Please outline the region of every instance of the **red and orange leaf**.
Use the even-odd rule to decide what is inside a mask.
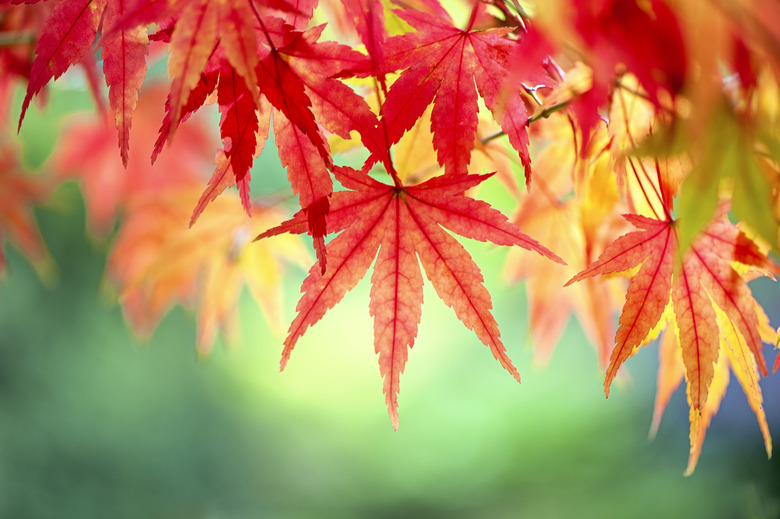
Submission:
[[[196,0],[182,4],[183,10],[178,18],[171,38],[170,55],[168,62],[168,70],[172,81],[169,99],[171,114],[171,126],[170,133],[172,137],[179,122],[183,107],[187,102],[191,91],[195,88],[208,61],[215,49],[218,41],[219,4],[218,0]]]
[[[200,79],[196,85],[190,92],[186,103],[182,108],[179,118],[179,122],[185,121],[205,103],[209,95],[216,89],[221,65],[221,61],[219,55],[212,55],[200,77]],[[151,155],[151,162],[154,163],[171,135],[173,125],[173,121],[171,111],[171,97],[169,93],[165,103],[165,114],[161,125],[158,131],[158,136]]]
[[[276,141],[287,148],[279,154],[285,166],[294,192],[299,195],[301,207],[308,210],[312,224],[311,230],[319,251],[322,238],[314,228],[324,228],[324,214],[328,212],[324,200],[332,191],[332,182],[327,170],[332,164],[330,150],[319,129],[318,124],[345,139],[352,138],[351,132],[357,132],[366,148],[388,166],[390,160],[384,138],[378,128],[376,115],[372,112],[367,102],[350,87],[335,79],[363,65],[367,61],[364,56],[343,45],[331,42],[317,42],[325,26],[318,26],[304,32],[292,31],[288,25],[280,25],[278,21],[270,20],[268,26],[271,41],[278,51],[280,63],[273,66],[273,73],[267,77],[261,74],[262,91],[279,112],[274,117]],[[290,126],[280,120],[281,115],[290,122]],[[271,52],[268,57],[270,65],[275,54]],[[283,129],[285,134],[280,137],[276,131]],[[304,143],[301,138],[310,140],[310,145]],[[312,149],[320,155],[311,154]]]
[[[257,78],[255,70],[257,59],[257,34],[254,24],[249,21],[255,18],[250,4],[251,0],[236,0],[222,3],[219,24],[220,45],[228,61],[239,75],[243,78],[255,103],[259,103],[259,92],[257,86]]]
[[[256,69],[261,91],[282,117],[275,117],[275,121],[279,118],[280,129],[284,128],[281,135],[275,133],[280,149],[288,142],[292,146],[299,146],[297,154],[290,162],[293,166],[288,168],[288,176],[294,189],[300,196],[301,207],[309,211],[310,231],[313,237],[319,258],[323,259],[320,268],[325,269],[324,231],[327,211],[327,198],[332,192],[332,181],[327,171],[332,164],[332,159],[326,142],[311,110],[312,103],[300,78],[275,48],[271,49],[261,46],[261,58]],[[309,153],[308,148],[313,148],[317,155]],[[287,158],[280,151],[280,157]],[[298,169],[297,165],[305,166]],[[286,125],[285,120],[291,124]]]
[[[7,240],[18,248],[36,268],[39,274],[43,276],[50,274],[53,266],[45,245],[40,236],[32,211],[33,206],[43,202],[51,189],[42,178],[37,178],[25,172],[19,163],[16,150],[4,144],[0,149],[0,275],[5,271],[5,258],[3,252],[3,242]]]
[[[385,87],[385,78],[383,70],[384,58],[384,43],[387,36],[384,21],[384,8],[380,0],[341,0],[346,17],[355,29],[369,56],[367,67],[373,77],[375,77],[383,88]]]
[[[771,274],[777,271],[769,259],[758,259],[756,246],[731,224],[716,221],[709,225],[684,255],[682,263],[675,261],[677,242],[673,223],[632,215],[625,215],[631,223],[644,230],[629,233],[614,241],[592,265],[572,279],[569,283],[599,274],[622,272],[642,264],[629,286],[609,369],[605,381],[606,392],[619,367],[645,339],[658,322],[671,294],[678,326],[689,383],[698,384],[700,375],[704,385],[697,390],[694,404],[700,406],[706,401],[706,387],[711,376],[711,366],[717,358],[717,340],[718,332],[713,306],[713,302],[725,312],[738,328],[753,352],[763,373],[766,369],[761,350],[761,339],[753,300],[745,281],[731,268],[730,261],[747,261],[752,265],[759,264]]]
[[[112,31],[111,26],[125,14],[125,0],[109,0],[104,15],[103,26],[108,35],[102,40],[103,56],[103,67],[106,83],[109,88],[109,102],[114,113],[118,134],[120,153],[123,165],[127,167],[129,148],[129,139],[132,115],[137,103],[139,91],[146,73],[146,56],[148,52],[148,38],[146,29],[142,26]]]
[[[307,94],[302,80],[293,70],[277,49],[269,49],[264,46],[260,46],[260,59],[256,67],[260,90],[272,105],[301,130],[312,143],[326,164],[330,164],[332,160],[314,115],[311,110],[312,102]]]
[[[719,339],[722,352],[713,368],[714,373],[706,404],[697,411],[693,405],[693,395],[690,384],[687,389],[687,395],[690,408],[690,453],[685,475],[691,475],[699,459],[707,428],[717,411],[726,391],[729,380],[729,366],[742,387],[750,406],[757,418],[764,440],[767,453],[771,458],[772,442],[763,406],[763,397],[759,382],[760,376],[755,358],[747,347],[746,342],[724,311],[716,308],[718,326],[721,333]],[[672,315],[671,321],[661,341],[659,352],[658,384],[654,414],[650,434],[652,438],[657,431],[665,408],[673,392],[683,379],[686,371],[678,341],[676,324]],[[757,309],[761,316],[762,326],[768,326],[768,319]]]
[[[524,163],[530,169],[526,125],[528,120],[525,106],[518,95],[508,105],[500,100],[510,68],[509,58],[515,55],[517,42],[504,38],[508,29],[477,31],[470,26],[463,30],[452,25],[452,21],[439,18],[423,12],[407,10],[396,13],[417,31],[388,39],[385,46],[386,71],[405,69],[389,90],[382,109],[390,143],[396,143],[433,101],[432,128],[439,161],[447,173],[463,173],[469,164],[477,127],[478,93],[500,123]]]
[[[379,251],[372,279],[370,312],[374,319],[375,345],[384,382],[384,392],[393,427],[398,425],[397,405],[398,381],[415,338],[422,304],[422,279],[417,258],[421,261],[440,298],[455,311],[458,318],[485,343],[504,367],[519,381],[519,375],[506,354],[495,320],[492,316],[490,296],[483,284],[479,269],[464,248],[441,227],[464,236],[503,245],[518,245],[560,262],[557,256],[520,231],[503,216],[485,203],[467,197],[464,192],[480,183],[491,175],[453,175],[437,177],[415,186],[385,185],[373,179],[364,172],[345,167],[335,167],[336,178],[349,190],[334,193],[327,219],[329,233],[343,232],[328,244],[328,269],[323,272],[315,263],[303,284],[301,298],[285,344],[282,361],[284,367],[298,339],[362,279]],[[285,232],[302,232],[306,227],[306,214],[301,210],[294,219],[260,235],[261,238]]]
[[[334,78],[361,67],[366,61],[365,57],[346,46],[332,42],[315,42],[325,26],[318,26],[304,33],[291,44],[283,49],[286,56],[289,56],[290,65],[304,84],[308,95],[312,103],[312,110],[319,122],[329,131],[345,139],[351,139],[351,132],[356,131],[361,138],[364,147],[387,166],[390,160],[387,151],[387,144],[378,126],[378,121],[365,99],[350,87]]]
[[[215,160],[216,168],[206,188],[197,203],[190,219],[190,227],[194,224],[207,205],[215,199],[226,189],[234,185],[238,187],[241,201],[246,213],[251,215],[251,202],[249,196],[250,189],[249,184],[250,177],[248,169],[251,165],[251,159],[259,155],[263,150],[269,134],[269,127],[270,119],[266,116],[258,118],[254,110],[250,113],[240,113],[236,114],[235,120],[248,120],[248,124],[255,125],[254,134],[245,141],[255,140],[256,149],[251,157],[243,157],[250,160],[246,165],[246,169],[239,180],[234,168],[234,162],[224,149],[219,151]],[[261,97],[259,112],[263,114],[270,112],[271,108],[265,99]],[[246,147],[244,139],[240,139]],[[237,160],[236,163],[241,164],[241,160]],[[246,96],[242,100],[246,103]],[[232,151],[232,138],[230,142]],[[241,127],[237,123],[236,128]]]
[[[33,96],[37,94],[52,78],[57,79],[72,65],[77,64],[94,42],[107,0],[73,0],[58,3],[49,17],[36,45],[36,57],[33,63],[19,121],[20,127]]]
[[[636,215],[626,215],[627,220],[642,230],[629,233],[617,239],[586,269],[571,279],[567,284],[600,274],[623,272],[642,264],[629,286],[623,311],[620,318],[613,351],[604,384],[606,394],[620,366],[644,340],[658,322],[666,305],[669,302],[675,245],[672,226],[667,222],[659,221]]]
[[[351,75],[353,70],[365,66],[366,57],[344,45],[333,42],[317,42],[325,26],[321,25],[303,32],[292,31],[285,25],[272,24],[269,29],[273,34],[280,53],[284,56],[296,78],[302,83],[311,105],[311,110],[319,123],[329,131],[347,139],[351,138],[350,132],[357,131],[363,141],[363,145],[376,154],[386,153],[386,144],[377,127],[377,119],[365,99],[350,87],[334,78]],[[306,132],[306,125],[298,125]],[[294,118],[290,120],[297,124]],[[312,142],[319,147],[318,142]]]
[[[282,165],[287,168],[288,176],[293,192],[299,196],[299,204],[307,212],[308,229],[314,240],[315,249],[323,272],[326,266],[324,238],[326,225],[325,218],[328,212],[328,198],[331,194],[333,185],[327,166],[311,141],[300,128],[293,124],[278,111],[274,109],[274,135]]]
[[[719,372],[725,364],[721,350],[725,351],[747,394],[763,431],[767,431],[757,384],[759,370],[766,376],[767,372],[762,352],[762,315],[744,278],[732,266],[739,261],[771,277],[779,270],[766,256],[761,254],[755,244],[732,224],[719,220],[711,222],[680,257],[676,253],[678,240],[675,223],[626,214],[630,223],[643,230],[631,232],[615,240],[593,264],[572,279],[569,283],[596,275],[621,272],[640,266],[630,283],[604,385],[607,396],[612,381],[623,362],[652,337],[650,332],[659,329],[659,321],[671,298],[675,327],[666,334],[676,333],[686,381],[691,421],[691,456],[689,471],[694,468],[709,420],[716,412],[727,381]],[[656,428],[663,407],[678,377],[671,361],[662,361],[661,368],[670,372],[659,376],[659,392],[654,421]],[[673,338],[664,338],[664,356],[668,358]],[[767,439],[768,451],[772,446]]]
[[[672,299],[683,360],[686,370],[687,390],[692,409],[699,410],[703,409],[708,400],[708,388],[714,376],[714,365],[717,361],[719,352],[719,332],[714,309],[702,278],[706,274],[707,265],[699,261],[696,252],[675,269],[675,278],[672,289]]]
[[[171,188],[136,198],[129,206],[108,263],[107,276],[117,285],[124,312],[133,329],[141,335],[149,334],[168,309],[177,304],[197,307],[198,315],[197,347],[200,354],[209,353],[218,330],[222,331],[229,342],[236,337],[236,305],[243,286],[248,287],[272,325],[280,326],[281,269],[284,262],[305,263],[308,257],[300,241],[289,236],[273,246],[249,243],[252,237],[279,216],[276,212],[267,208],[255,207],[253,219],[247,219],[236,201],[229,196],[220,197],[201,217],[197,226],[188,229],[187,222],[199,189],[197,185]]]

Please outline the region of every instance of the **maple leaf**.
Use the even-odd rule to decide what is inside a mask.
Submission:
[[[723,312],[716,309],[719,328],[722,332],[720,339],[720,348],[726,355],[720,355],[715,366],[713,379],[708,400],[700,414],[691,408],[690,423],[690,452],[686,475],[692,474],[699,458],[707,427],[717,411],[726,391],[729,381],[729,366],[736,377],[748,399],[748,403],[756,415],[764,440],[767,453],[771,458],[772,442],[763,406],[763,397],[759,382],[758,366],[741,335]],[[673,392],[682,381],[685,375],[685,369],[677,337],[676,325],[673,314],[660,342],[659,357],[658,385],[650,435],[655,436],[661,421],[664,410]],[[759,324],[762,336],[766,340],[772,336],[773,332],[763,311],[757,305],[756,310],[759,317]]]
[[[79,179],[86,202],[88,225],[93,234],[104,238],[113,227],[116,218],[133,198],[174,186],[189,185],[205,181],[204,173],[212,163],[211,150],[217,145],[203,118],[198,117],[180,131],[180,136],[153,166],[148,162],[148,150],[153,147],[157,125],[163,114],[163,105],[166,93],[161,84],[150,84],[145,87],[140,95],[131,132],[132,137],[139,144],[129,150],[127,168],[123,167],[116,157],[117,130],[109,114],[74,119],[69,124],[52,159],[52,165],[58,176]]]
[[[258,113],[265,114],[270,113],[271,109],[266,100],[261,98],[258,105],[253,104],[250,94],[242,78],[228,64],[223,63],[224,68],[219,75],[218,99],[222,113],[221,126],[223,149],[219,151],[215,160],[217,167],[194,209],[190,221],[191,227],[207,205],[215,199],[227,188],[235,184],[238,188],[242,204],[247,214],[251,216],[251,204],[249,196],[250,169],[254,158],[262,152],[269,133],[269,117],[258,117]],[[186,112],[188,117],[192,106],[200,106],[208,93],[216,86],[212,81],[216,81],[217,76],[216,72],[212,75],[206,76],[206,81],[201,83],[200,87],[191,93]],[[165,128],[165,122],[155,149],[161,149]],[[166,112],[166,121],[169,121],[170,112]]]
[[[181,118],[181,111],[189,96],[190,92],[197,84],[218,42],[219,3],[214,0],[198,0],[190,2],[182,2],[182,10],[177,18],[171,38],[168,65],[169,76],[173,78],[168,101],[171,113],[171,125],[170,133],[172,137]]]
[[[611,383],[624,361],[661,329],[664,311],[673,314],[683,362],[691,414],[692,431],[698,429],[710,397],[709,392],[715,378],[715,367],[722,349],[721,338],[726,334],[744,346],[745,358],[755,362],[763,376],[768,373],[762,350],[762,336],[756,303],[744,278],[733,268],[732,263],[741,263],[770,276],[780,272],[773,262],[760,252],[756,244],[732,224],[721,220],[712,221],[682,254],[678,255],[678,242],[676,222],[629,214],[623,216],[638,229],[620,237],[607,247],[595,262],[571,279],[568,284],[598,275],[622,272],[639,267],[630,282],[604,383],[605,392],[608,396]],[[692,433],[692,448],[699,433]]]
[[[206,103],[212,92],[216,89],[222,64],[220,54],[214,53],[210,58],[196,86],[190,92],[186,103],[182,108],[180,119],[180,123],[186,120]],[[153,165],[156,162],[157,158],[171,137],[173,121],[171,113],[170,93],[165,102],[165,115],[158,131],[158,136],[151,155],[151,161]]]
[[[94,58],[87,52],[94,42],[101,24],[105,35],[103,39],[103,68],[106,84],[109,88],[109,99],[118,131],[118,143],[123,164],[127,166],[132,113],[136,106],[139,90],[146,72],[146,58],[149,42],[145,28],[140,26],[118,27],[126,12],[126,2],[122,0],[81,0],[74,2],[59,2],[47,19],[36,47],[36,56],[29,73],[30,77],[19,120],[20,128],[31,99],[53,78],[55,79],[76,63],[84,64],[90,86],[99,105],[103,102],[99,93],[97,73],[94,69]]]
[[[535,158],[534,182],[525,193],[517,195],[519,206],[512,218],[513,222],[558,252],[569,263],[565,267],[544,261],[534,255],[520,254],[518,250],[510,251],[505,270],[507,277],[514,281],[524,280],[529,303],[529,330],[533,343],[535,360],[544,364],[549,360],[570,316],[574,312],[586,336],[597,352],[599,365],[606,368],[613,343],[614,331],[613,315],[620,307],[618,298],[614,296],[617,280],[587,280],[574,286],[563,288],[566,281],[589,264],[606,245],[625,230],[625,220],[615,214],[619,204],[611,151],[617,140],[611,138],[603,127],[592,137],[597,144],[586,157],[581,157],[572,143],[572,129],[568,117],[553,116],[534,124],[535,137],[547,144]],[[563,83],[559,83],[555,90],[571,88]]]
[[[5,259],[2,248],[4,239],[10,241],[32,262],[42,279],[48,278],[53,269],[53,264],[48,252],[39,234],[32,212],[32,207],[43,202],[51,188],[44,179],[34,177],[24,172],[18,161],[17,150],[4,144],[0,149],[0,275],[5,271]]]
[[[632,0],[607,0],[599,2],[587,2],[571,0],[577,33],[581,36],[589,54],[589,63],[594,70],[592,87],[573,103],[573,110],[579,121],[583,144],[581,150],[584,154],[588,149],[589,133],[599,121],[599,109],[604,106],[612,94],[613,82],[619,71],[626,69],[637,77],[655,106],[660,108],[659,94],[664,91],[673,96],[681,91],[687,76],[688,60],[685,44],[676,13],[662,0],[653,0],[643,3]]]
[[[223,112],[222,131],[225,143],[224,154],[230,160],[231,170],[244,194],[243,200],[247,208],[248,192],[244,193],[241,183],[251,164],[251,156],[258,154],[267,136],[271,116],[273,112],[274,135],[282,164],[286,167],[290,183],[309,219],[309,228],[322,269],[326,267],[324,241],[325,217],[333,187],[329,169],[332,165],[330,150],[319,125],[345,139],[351,138],[351,132],[357,132],[366,147],[388,164],[389,154],[377,126],[377,118],[364,99],[351,88],[334,78],[364,62],[365,57],[343,45],[330,42],[318,42],[324,25],[303,32],[295,30],[280,19],[267,18],[262,20],[267,39],[258,46],[258,60],[255,70],[261,95],[257,114],[250,104],[245,87],[230,77],[229,82],[242,88],[218,89],[220,108]],[[230,176],[218,158],[218,167],[193,216],[193,222],[206,203],[228,185]],[[213,83],[207,79],[194,90],[187,104],[187,113],[205,100]],[[234,69],[222,66],[219,73],[221,85],[226,74],[232,74]],[[253,134],[259,129],[259,138]]]
[[[322,268],[326,267],[323,232],[332,185],[329,169],[332,165],[332,158],[321,127],[348,139],[355,130],[366,146],[387,163],[390,157],[377,126],[377,119],[363,98],[336,78],[360,66],[367,58],[345,46],[330,42],[317,42],[324,25],[301,32],[278,17],[264,16],[253,10],[251,20],[246,21],[246,5],[222,6],[222,16],[217,11],[217,2],[204,0],[187,8],[187,17],[177,20],[171,35],[171,47],[181,54],[168,68],[174,79],[166,106],[166,115],[152,156],[155,160],[164,143],[170,140],[177,125],[204,104],[216,87],[221,115],[223,146],[216,159],[217,167],[190,219],[194,223],[207,204],[233,183],[238,185],[245,210],[250,210],[248,174],[254,157],[263,149],[273,112],[275,138],[294,193],[299,196],[300,204],[309,214],[310,230]],[[242,33],[240,37],[222,34],[231,28]],[[217,18],[228,21],[213,30]],[[310,10],[301,3],[302,12]],[[299,12],[293,18],[300,20]]]
[[[315,263],[302,285],[303,295],[297,306],[297,315],[290,327],[282,357],[281,365],[283,370],[298,339],[363,278],[372,262],[377,258],[372,277],[369,311],[374,320],[374,343],[384,381],[383,390],[393,426],[398,427],[397,398],[400,376],[407,359],[407,348],[413,347],[421,312],[423,282],[418,263],[418,257],[439,297],[454,310],[458,318],[488,346],[496,359],[519,381],[519,374],[506,354],[496,322],[491,313],[490,295],[482,284],[482,275],[468,253],[443,227],[462,236],[501,245],[517,245],[562,263],[557,256],[508,222],[505,216],[485,203],[466,196],[464,192],[492,175],[452,175],[436,177],[418,185],[406,186],[396,179],[396,185],[387,185],[370,178],[365,170],[357,171],[348,167],[335,167],[335,177],[349,190],[334,192],[327,219],[327,233],[343,232],[328,244],[329,268],[323,273]],[[258,239],[286,232],[303,233],[307,227],[306,215],[301,211],[292,219],[260,235]]]
[[[106,6],[103,23],[104,30],[109,33],[102,41],[103,67],[106,83],[109,87],[109,101],[115,115],[121,157],[124,166],[127,166],[132,113],[136,107],[140,88],[146,72],[146,56],[148,52],[148,36],[145,28],[140,26],[112,31],[111,26],[124,15],[125,2],[110,0]]]
[[[94,42],[97,31],[107,0],[77,0],[58,3],[49,17],[36,45],[36,56],[31,68],[27,90],[22,106],[19,122],[20,127],[33,96],[39,92],[50,79],[59,77],[72,65],[79,62]]]
[[[530,160],[526,127],[528,116],[521,95],[507,95],[505,82],[511,69],[510,58],[516,57],[518,42],[504,38],[512,29],[505,28],[483,31],[473,30],[474,14],[465,30],[455,27],[451,19],[442,19],[423,12],[397,10],[396,14],[417,30],[385,41],[384,53],[387,72],[405,69],[391,87],[382,108],[383,120],[390,144],[397,142],[422,114],[427,106],[433,102],[431,125],[440,164],[444,166],[447,174],[464,172],[469,163],[477,128],[478,92],[509,138],[511,144],[519,154],[525,168],[526,180],[530,181]]]
[[[141,335],[148,335],[168,309],[177,303],[198,306],[197,349],[202,355],[209,352],[219,329],[231,343],[236,337],[236,305],[243,286],[247,286],[271,325],[281,327],[281,272],[284,262],[306,263],[309,257],[299,240],[289,235],[272,247],[264,244],[249,244],[252,237],[280,217],[274,209],[255,205],[253,219],[247,220],[232,196],[221,197],[201,217],[197,226],[188,229],[188,219],[199,190],[197,183],[186,186],[176,186],[137,197],[130,203],[108,261],[107,278],[117,285],[124,312],[133,329]]]

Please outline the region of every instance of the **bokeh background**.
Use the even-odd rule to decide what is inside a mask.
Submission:
[[[93,239],[85,231],[85,205],[76,183],[66,182],[35,215],[57,268],[56,279],[44,283],[24,257],[6,245],[9,267],[0,284],[0,518],[369,518],[412,517],[481,518],[780,518],[780,460],[767,461],[759,429],[739,386],[733,382],[710,428],[696,472],[683,478],[688,452],[688,412],[683,388],[673,396],[656,439],[648,441],[654,394],[657,348],[652,344],[628,361],[628,374],[605,400],[595,354],[576,324],[571,322],[548,366],[533,364],[523,286],[508,284],[501,273],[507,250],[476,243],[466,244],[482,268],[507,349],[524,379],[520,386],[497,364],[487,349],[426,286],[422,325],[400,386],[400,429],[394,432],[386,412],[373,345],[366,280],[300,340],[285,372],[278,372],[283,333],[271,330],[247,293],[239,308],[242,340],[228,347],[218,340],[209,358],[196,355],[194,315],[177,307],[169,313],[148,341],[134,337],[102,282],[109,243]],[[19,140],[25,162],[34,170],[43,170],[68,112],[92,109],[78,82],[63,81],[52,89],[48,109],[29,113]],[[285,176],[271,148],[252,175],[257,188],[278,189]],[[771,430],[780,439],[780,374],[761,381]],[[775,327],[780,323],[780,289],[771,281],[753,286]],[[284,321],[291,321],[304,271],[291,268],[285,280]]]

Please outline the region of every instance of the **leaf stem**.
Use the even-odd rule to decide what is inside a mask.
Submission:
[[[642,181],[639,177],[637,169],[632,158],[629,156],[627,160],[632,170],[644,197],[654,215],[656,219],[660,220],[660,215],[659,215],[650,199]]]
[[[554,113],[564,109],[568,107],[570,101],[566,101],[557,103],[545,109],[540,112],[535,114],[528,119],[527,124],[531,124],[544,118],[547,118]]]
[[[660,175],[660,171],[656,171],[659,184],[658,188],[647,171],[643,163],[640,160],[639,166],[642,171],[644,176],[650,185],[656,197],[660,203],[665,217],[667,221],[672,221],[671,213],[667,205],[667,202],[659,191],[661,180]],[[625,126],[626,134],[633,149],[636,149],[637,145],[635,140],[632,135],[630,127],[630,119],[622,90],[618,95]],[[640,186],[646,200],[656,217],[660,217],[649,198],[633,161],[631,157],[628,157],[628,161]]]
[[[256,18],[259,24],[272,51],[276,54],[277,50],[267,29],[258,11],[254,1],[250,1],[249,3]]]
[[[549,118],[551,115],[568,107],[569,103],[568,100],[551,106],[538,113],[535,114],[528,119],[526,124],[529,125],[543,119]],[[507,134],[503,131],[498,131],[485,137],[480,140],[481,144],[486,144],[491,141],[506,135]]]
[[[621,78],[617,78],[615,83],[616,87],[636,97],[640,98],[657,106],[669,114],[674,115],[675,112],[673,108],[666,107],[659,104],[651,98],[647,93],[642,91],[626,85],[622,82]]]

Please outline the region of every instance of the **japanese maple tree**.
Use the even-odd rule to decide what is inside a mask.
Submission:
[[[690,473],[696,466],[707,427],[725,393],[730,369],[746,393],[771,456],[771,443],[759,380],[770,373],[764,350],[778,338],[747,282],[780,274],[773,258],[780,250],[780,5],[770,0],[697,1],[637,0],[458,0],[0,0],[0,233],[42,266],[50,260],[31,220],[29,209],[63,178],[77,177],[83,186],[91,231],[104,236],[118,222],[107,272],[133,329],[149,334],[169,306],[179,303],[198,307],[198,351],[208,353],[218,329],[231,335],[239,290],[246,283],[271,322],[278,322],[280,268],[288,261],[311,265],[282,350],[282,369],[300,337],[347,295],[373,266],[368,307],[391,425],[398,427],[400,379],[421,320],[423,271],[438,295],[518,382],[521,376],[502,341],[480,270],[459,239],[468,238],[511,248],[505,269],[508,280],[526,280],[530,328],[540,361],[550,357],[569,314],[574,313],[596,349],[607,395],[629,357],[662,334],[654,431],[671,392],[685,379],[690,410]],[[23,123],[31,102],[74,65],[82,69],[98,110],[93,121],[74,120],[42,178],[27,178],[20,171],[11,136]],[[253,165],[271,136],[298,206],[291,216],[283,199],[253,195],[249,186],[265,181]],[[516,201],[516,212],[507,216],[479,198],[477,187],[498,181]],[[11,124],[6,111],[14,85],[26,87],[18,122]],[[149,71],[165,60],[167,81]],[[306,234],[314,256],[296,236]]]

